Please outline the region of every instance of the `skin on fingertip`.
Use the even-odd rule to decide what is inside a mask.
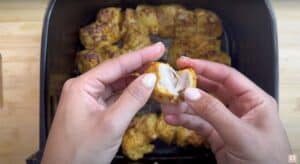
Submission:
[[[188,62],[188,60],[192,59],[190,57],[182,56],[178,58],[176,62],[176,65],[180,68],[185,68]]]
[[[176,117],[173,115],[165,115],[165,119],[167,123],[174,124],[178,123],[177,122]]]

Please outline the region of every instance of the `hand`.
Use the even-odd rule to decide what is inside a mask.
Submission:
[[[177,105],[165,105],[162,107],[165,115],[165,120],[172,125],[180,125],[194,130],[206,138],[209,142],[219,164],[280,164],[287,163],[288,157],[291,151],[287,136],[278,115],[277,104],[275,100],[243,75],[234,69],[221,64],[181,57],[177,62],[179,68],[191,67],[196,70],[198,87],[202,89],[189,88],[184,91],[184,97],[185,101]]]
[[[119,80],[147,63],[157,60],[163,55],[165,49],[162,43],[158,43],[138,51],[109,60],[80,76],[69,80],[65,83],[57,110],[48,139],[42,161],[43,164],[61,164],[76,163],[80,164],[84,163],[89,164],[98,163],[110,163],[117,151],[121,143],[122,137],[130,122],[138,110],[144,106],[151,94],[156,81],[156,76],[152,74],[143,75],[134,80],[124,91],[119,98],[115,98],[112,93],[117,90],[123,89],[127,84]],[[111,102],[111,97],[116,100]]]

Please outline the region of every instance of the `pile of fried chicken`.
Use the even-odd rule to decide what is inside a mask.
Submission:
[[[144,47],[152,44],[151,36],[156,36],[162,38],[167,38],[172,39],[172,43],[167,55],[167,62],[176,69],[176,59],[182,56],[204,59],[230,65],[230,56],[221,50],[221,43],[220,38],[223,32],[222,22],[218,16],[211,11],[200,9],[189,10],[180,5],[172,4],[167,5],[154,6],[146,5],[139,5],[135,9],[127,8],[124,12],[120,8],[112,7],[104,8],[99,11],[96,17],[96,21],[80,29],[80,40],[85,49],[77,53],[77,65],[81,73],[85,72],[106,60]]]
[[[172,43],[167,52],[167,63],[176,69],[176,60],[181,56],[203,59],[230,65],[231,61],[230,56],[221,50],[221,37],[223,33],[223,27],[220,18],[213,12],[203,9],[199,9],[189,10],[180,5],[173,4],[154,6],[146,5],[139,5],[134,9],[128,8],[123,11],[119,8],[113,7],[104,8],[99,11],[94,22],[80,29],[80,41],[85,49],[77,53],[76,58],[76,63],[80,72],[83,73],[89,70],[108,59],[151,45],[153,36],[163,39],[171,39]],[[155,147],[152,142],[158,139],[168,144],[175,144],[180,147],[184,147],[190,145],[197,147],[203,145],[204,139],[195,132],[182,127],[171,126],[165,122],[162,114],[148,113],[149,114],[137,115],[135,117],[125,133],[122,143],[122,150],[124,155],[133,160],[141,159],[146,154],[153,152]]]

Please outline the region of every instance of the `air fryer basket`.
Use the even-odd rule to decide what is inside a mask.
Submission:
[[[75,54],[79,50],[80,46],[78,35],[79,28],[92,22],[98,10],[105,7],[113,6],[120,7],[124,9],[129,7],[133,8],[139,4],[146,4],[155,5],[175,3],[183,5],[189,9],[198,8],[203,8],[211,10],[218,14],[221,18],[225,29],[225,33],[222,37],[222,49],[226,51],[231,55],[233,66],[247,76],[268,93],[277,99],[278,93],[278,60],[277,35],[274,16],[268,0],[254,0],[250,1],[236,0],[163,0],[91,0],[87,1],[77,0],[52,0],[49,4],[45,17],[44,24],[41,55],[40,94],[40,143],[39,152],[28,158],[27,163],[32,164],[40,162],[41,157],[57,104],[63,83],[69,78],[76,75],[74,61]],[[133,162],[119,154],[114,159],[113,163],[184,163],[182,162],[197,163],[201,162],[208,163],[216,163],[213,154],[208,150],[204,148],[197,149],[188,147],[184,149],[178,149],[173,146],[167,146],[162,143],[158,142],[158,151],[146,156],[143,160]]]

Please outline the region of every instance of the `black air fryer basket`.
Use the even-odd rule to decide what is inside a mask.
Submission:
[[[50,2],[45,16],[42,41],[40,83],[40,138],[39,151],[27,159],[27,164],[35,164],[40,163],[41,158],[51,124],[63,84],[67,79],[76,75],[74,61],[76,53],[80,47],[78,36],[79,29],[93,21],[98,10],[102,8],[113,6],[120,7],[124,9],[129,7],[134,8],[139,4],[146,4],[155,5],[176,3],[184,6],[189,9],[198,8],[203,8],[211,10],[221,17],[225,31],[222,38],[222,48],[231,55],[233,66],[243,73],[276,99],[278,98],[278,53],[276,24],[269,0],[167,0],[91,0],[87,1],[81,0],[50,0]],[[172,146],[166,146],[160,143],[156,143],[159,147],[159,151],[146,156],[143,160],[133,162],[129,160],[121,155],[117,155],[113,162],[116,163],[152,163],[156,162],[161,163],[216,163],[213,154],[208,150],[204,148],[197,149],[191,148],[180,150]]]

